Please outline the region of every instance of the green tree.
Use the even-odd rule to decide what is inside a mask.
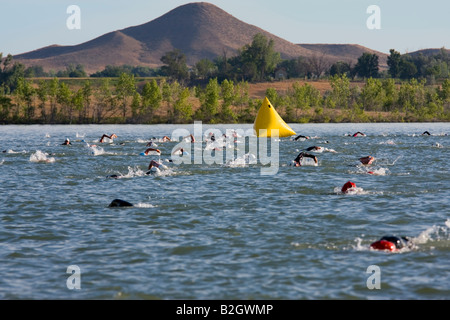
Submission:
[[[80,65],[82,64],[73,65],[75,64],[71,64],[67,66],[65,70],[58,71],[56,75],[58,76],[56,77],[67,77],[74,78],[87,77],[87,75],[84,69],[84,66]]]
[[[175,50],[168,52],[163,56],[162,55],[161,60],[165,65],[160,69],[163,73],[173,80],[183,83],[189,78],[189,73],[186,61],[186,57],[184,53],[182,53],[179,49],[175,49]]]
[[[374,78],[378,77],[379,67],[379,59],[377,55],[368,53],[364,53],[358,58],[358,62],[355,66],[355,70],[356,72],[360,77],[369,78],[371,77]]]
[[[179,93],[182,89],[181,90],[181,85],[176,81],[169,83],[163,80],[162,85],[162,102],[163,100],[166,104],[167,108],[167,113],[168,121],[172,123],[173,123],[174,119],[173,108],[173,104],[175,101],[176,97],[178,97]]]
[[[403,112],[405,112],[406,116],[412,116],[418,113],[419,110],[426,104],[426,100],[425,87],[426,80],[419,82],[413,78],[408,82],[401,85],[399,90],[398,99],[398,104],[403,107]]]
[[[295,59],[285,60],[281,61],[278,65],[279,68],[283,68],[286,70],[288,79],[289,78],[311,77],[311,68],[308,61],[305,57],[299,56],[301,57],[299,57]]]
[[[232,111],[231,107],[234,103],[237,97],[237,93],[233,81],[225,79],[221,84],[221,94],[223,102],[221,109],[221,116],[222,120],[228,123],[234,123],[237,119],[237,115]]]
[[[383,91],[384,91],[383,107],[383,111],[394,111],[396,108],[396,102],[398,99],[398,91],[394,79],[384,79],[382,82]]]
[[[16,96],[17,100],[17,106],[23,110],[23,114],[26,122],[30,122],[34,118],[35,112],[35,108],[33,102],[36,92],[34,88],[32,87],[30,82],[21,77],[17,81],[17,86],[15,92],[14,92]],[[16,118],[20,117],[20,112],[18,109],[16,112]]]
[[[332,90],[330,97],[330,102],[329,106],[332,107],[344,108],[348,108],[350,104],[351,93],[350,86],[350,81],[345,74],[341,76],[336,75],[330,78],[330,83]]]
[[[85,110],[84,101],[83,88],[81,88],[74,92],[73,91],[70,102],[74,109],[74,110],[78,112],[78,120],[80,124],[83,120],[84,110]],[[69,120],[71,124],[73,120],[71,115]]]
[[[189,103],[190,93],[189,88],[184,88],[184,89],[180,91],[176,101],[175,100],[174,107],[174,122],[177,123],[185,123],[190,121],[194,112],[193,113],[193,108],[191,103]]]
[[[112,112],[116,107],[117,101],[113,95],[111,88],[110,81],[108,78],[102,79],[102,81],[99,89],[95,93],[96,98],[97,102],[94,104],[93,117],[93,122],[101,123],[108,112]]]
[[[141,95],[136,91],[133,96],[133,98],[131,104],[132,120],[135,122],[140,122],[141,115],[142,113],[140,112],[142,100]]]
[[[55,123],[57,117],[58,111],[57,103],[58,103],[57,97],[58,97],[59,80],[57,78],[53,78],[48,84],[47,91],[48,97],[49,95],[50,107],[50,123]]]
[[[48,117],[46,109],[46,104],[48,100],[48,89],[47,82],[43,80],[40,80],[37,88],[36,91],[37,96],[40,102],[39,104],[39,108],[41,112],[41,118],[44,123],[47,123],[48,119]]]
[[[368,78],[359,96],[362,110],[366,110],[381,111],[382,109],[384,98],[384,92],[382,82],[378,79]]]
[[[62,120],[70,123],[72,122],[73,116],[74,106],[72,102],[72,92],[67,84],[63,82],[60,82],[57,90],[57,94],[56,98],[57,102],[61,105],[62,118],[64,118]]]
[[[84,123],[88,121],[89,116],[88,116],[91,111],[91,103],[93,91],[91,82],[89,80],[85,81],[80,91],[80,92],[82,99],[82,104],[80,108],[79,109],[79,121],[80,123]]]
[[[331,76],[337,75],[340,76],[344,74],[345,74],[348,76],[350,76],[351,69],[351,65],[349,63],[341,61],[338,61],[331,65],[329,72]]]
[[[400,74],[401,68],[400,69],[402,58],[401,54],[393,49],[390,49],[390,55],[387,60],[387,63],[389,67],[389,71],[388,71],[392,78],[398,78]]]
[[[277,65],[281,61],[280,54],[274,50],[274,43],[273,39],[269,39],[260,33],[255,35],[251,44],[244,46],[240,52],[240,56],[243,66],[242,68],[247,75],[253,80],[264,80],[268,74],[273,73]]]
[[[3,92],[0,91],[0,123],[2,123],[4,124],[8,122],[9,121],[10,113],[13,107],[12,101],[11,98],[4,95]]]
[[[220,89],[217,78],[211,79],[208,84],[204,90],[197,90],[196,96],[200,99],[201,106],[198,111],[198,115],[203,121],[208,122],[214,122],[214,119],[218,112],[219,102],[219,95]]]
[[[279,103],[279,95],[276,89],[274,88],[267,88],[265,92],[265,95],[268,99],[273,105],[278,105]]]
[[[292,91],[291,95],[294,106],[296,110],[296,118],[298,119],[299,116],[298,111],[300,110],[304,111],[308,111],[312,108],[319,106],[321,101],[321,95],[319,91],[310,84],[306,83],[302,86],[297,82],[292,85]]]
[[[13,56],[9,53],[6,58],[3,59],[3,55],[4,54],[0,53],[0,87],[4,87],[6,90],[6,92],[13,92],[17,85],[19,78],[25,78],[25,66],[20,63],[13,63]]]
[[[215,75],[217,69],[214,63],[208,59],[204,58],[206,59],[202,59],[195,64],[195,71],[198,78],[203,80],[211,77]]]
[[[153,80],[149,82],[146,82],[143,88],[142,93],[142,103],[143,111],[144,115],[150,119],[153,117],[154,111],[160,108],[162,100],[162,92],[155,79],[151,79]]]
[[[124,73],[122,73],[119,77],[118,81],[115,88],[117,98],[121,101],[122,116],[125,121],[126,118],[127,110],[129,103],[130,97],[133,97],[136,90],[136,85],[134,76]]]
[[[416,66],[413,62],[406,58],[403,58],[400,63],[400,78],[405,79],[411,79],[415,77],[417,75],[418,71]]]
[[[450,79],[445,79],[447,80],[444,80],[440,88],[438,88],[438,92],[441,99],[445,102],[450,102]]]

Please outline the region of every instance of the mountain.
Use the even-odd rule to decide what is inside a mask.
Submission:
[[[78,45],[68,46],[53,45],[14,56],[15,60],[28,66],[33,65],[41,65],[47,70],[60,70],[71,64],[82,64],[89,74],[103,69],[107,65],[120,65],[124,64],[146,66],[154,68],[162,65],[160,58],[167,52],[178,48],[186,55],[188,64],[192,65],[203,58],[213,59],[225,54],[229,57],[234,55],[245,45],[251,43],[255,34],[262,33],[267,37],[274,40],[275,48],[284,59],[296,58],[300,56],[309,57],[320,55],[331,61],[341,60],[355,62],[359,56],[357,52],[371,52],[374,51],[360,46],[350,45],[312,45],[304,44],[298,45],[285,40],[255,26],[243,22],[214,5],[204,2],[198,2],[180,6],[160,17],[147,23],[108,33],[90,41]]]
[[[438,55],[439,54],[450,55],[450,50],[445,48],[429,48],[427,49],[423,49],[412,52],[406,53],[403,55],[408,55],[414,58],[419,56],[422,55],[426,57]]]
[[[388,55],[384,53],[364,47],[360,45],[354,44],[298,44],[302,47],[311,51],[330,56],[339,61],[355,63],[362,54],[365,53],[375,54],[379,56],[379,60],[380,66],[387,66],[387,59]]]

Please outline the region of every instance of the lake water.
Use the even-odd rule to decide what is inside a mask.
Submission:
[[[181,128],[193,133],[194,125],[4,126],[0,126],[0,186],[2,205],[0,209],[0,299],[187,299],[191,300],[218,299],[280,299],[284,300],[329,299],[450,299],[450,199],[449,167],[450,123],[427,123],[423,124],[293,124],[292,128],[299,134],[310,136],[308,140],[293,141],[293,137],[274,140],[279,161],[276,174],[263,176],[261,169],[267,168],[249,146],[247,159],[257,159],[248,165],[243,157],[224,164],[167,164],[167,169],[146,176],[150,159],[169,159],[178,142],[156,142],[163,155],[140,156],[152,137],[161,138]],[[371,250],[369,245],[383,236],[392,234],[411,237],[414,247],[395,253]],[[318,165],[308,161],[302,168],[289,165],[299,152],[311,146],[323,146],[323,152],[317,153]],[[225,133],[229,129],[251,129],[252,125],[203,125],[202,134],[212,127]],[[113,199],[127,200],[135,206],[128,208],[108,208]],[[351,194],[342,194],[340,188],[350,179],[359,188]],[[375,156],[375,162],[369,167],[361,165],[357,159],[368,155]],[[119,136],[112,142],[99,144],[98,140],[105,133]],[[205,142],[193,144],[190,154],[207,150]],[[368,286],[369,278],[381,285],[379,289]],[[365,137],[347,136],[358,131],[365,132]],[[67,137],[72,141],[72,146],[60,145]],[[371,273],[371,266],[377,266],[378,273]],[[421,135],[428,130],[432,135]]]

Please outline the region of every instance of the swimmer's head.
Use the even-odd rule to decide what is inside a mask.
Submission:
[[[356,188],[356,184],[350,181],[349,181],[345,184],[344,185],[341,190],[343,193],[347,193],[349,189],[354,188]]]

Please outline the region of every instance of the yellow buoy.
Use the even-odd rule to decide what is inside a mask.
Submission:
[[[278,129],[278,137],[288,137],[296,134],[290,126],[286,124],[286,123],[277,112],[270,102],[267,97],[266,97],[259,110],[256,118],[253,127],[256,132],[257,137],[271,137],[272,133],[272,129]]]

